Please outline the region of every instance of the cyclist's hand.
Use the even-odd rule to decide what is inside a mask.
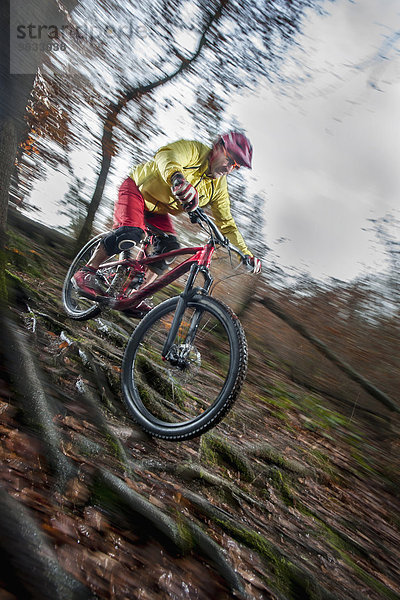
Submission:
[[[194,224],[199,222],[200,220],[197,212],[191,211],[193,212],[189,212],[188,215],[190,219],[191,223],[193,223]]]
[[[198,192],[184,177],[180,172],[174,174],[171,180],[172,185],[171,188],[172,194],[182,203],[183,207],[186,212],[191,212],[197,208],[198,208],[199,204]]]
[[[247,254],[243,260],[244,264],[249,271],[250,272],[254,274],[258,274],[261,273],[262,267],[261,260],[253,256],[248,255]]]

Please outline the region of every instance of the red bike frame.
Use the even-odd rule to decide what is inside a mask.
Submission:
[[[148,257],[146,256],[138,260],[134,260],[130,259],[104,263],[100,268],[105,268],[123,266],[128,267],[133,269],[135,273],[146,272],[145,267],[161,260],[189,254],[192,256],[179,264],[163,275],[159,277],[154,281],[140,288],[131,297],[113,300],[113,309],[120,310],[124,310],[135,308],[140,302],[174,281],[189,271],[193,265],[198,265],[198,271],[207,272],[215,249],[215,244],[209,242],[203,246],[182,248],[154,256]],[[211,277],[208,274],[207,280],[211,281]]]

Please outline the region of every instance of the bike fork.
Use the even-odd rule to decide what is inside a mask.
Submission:
[[[163,359],[168,359],[168,356],[180,327],[184,313],[191,298],[200,290],[208,294],[213,280],[208,270],[200,267],[196,264],[192,266],[184,291],[180,294],[172,323],[165,343],[163,348],[162,355]],[[194,314],[185,340],[185,344],[191,344],[194,339],[203,310],[197,309]],[[204,288],[193,288],[194,281],[199,272],[202,272],[205,279]]]

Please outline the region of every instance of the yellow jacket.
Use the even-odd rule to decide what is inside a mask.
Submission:
[[[155,155],[154,159],[133,168],[129,174],[139,188],[144,198],[146,209],[151,212],[176,214],[183,211],[182,204],[171,195],[171,176],[178,171],[182,173],[188,182],[192,184],[198,191],[200,208],[210,204],[213,216],[217,225],[221,231],[230,241],[234,245],[244,253],[251,255],[241,235],[231,214],[229,197],[226,176],[213,180],[205,175],[208,168],[208,156],[211,150],[208,146],[196,141],[180,140],[162,147]]]

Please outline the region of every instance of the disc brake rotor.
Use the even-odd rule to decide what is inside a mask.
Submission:
[[[177,347],[175,351],[180,359],[180,365],[170,364],[167,369],[169,376],[169,378],[175,381],[187,383],[196,377],[201,367],[201,355],[195,346],[190,346],[189,350],[186,345],[183,344]]]

